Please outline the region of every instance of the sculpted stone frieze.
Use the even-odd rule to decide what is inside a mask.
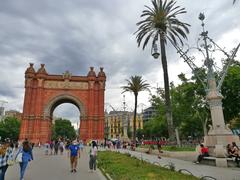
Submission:
[[[88,83],[86,82],[79,82],[63,81],[45,81],[44,84],[44,88],[53,89],[88,89]]]

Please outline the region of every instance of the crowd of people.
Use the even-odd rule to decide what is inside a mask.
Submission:
[[[0,145],[0,180],[4,180],[6,172],[9,166],[13,165],[15,163],[19,163],[19,174],[20,180],[23,180],[25,172],[30,161],[34,160],[33,155],[33,149],[34,145],[26,139],[20,143],[12,143],[9,139]],[[81,156],[81,152],[83,152],[84,146],[84,141],[76,139],[71,141],[69,140],[57,139],[59,140],[48,141],[43,144],[38,143],[38,147],[43,148],[45,156],[54,155],[59,155],[57,154],[63,155],[65,150],[67,151],[67,155],[70,160],[70,173],[76,173],[77,171],[78,160]],[[90,146],[88,154],[89,156],[89,172],[94,172],[96,169],[97,152],[99,147],[111,149],[121,149],[119,148],[128,149],[132,149],[132,143],[122,141],[118,140],[112,141],[111,140],[99,141],[94,140],[85,144]],[[240,157],[239,155],[240,151],[238,146],[233,141],[232,144],[228,144],[226,148],[227,157],[234,159],[239,168]],[[209,149],[202,144],[200,144],[200,153],[197,159],[196,163],[200,163],[205,157],[209,156]],[[157,145],[159,153],[162,153],[161,148],[161,143],[158,143]],[[159,155],[158,158],[162,158]]]
[[[24,175],[29,162],[33,160],[32,147],[32,145],[26,138],[22,143],[21,142],[19,147],[17,142],[14,147],[14,143],[9,140],[6,141],[1,144],[0,149],[0,180],[4,180],[6,172],[9,166],[13,165],[14,163],[15,162],[19,164],[20,180],[22,180],[24,179]],[[14,150],[16,153],[15,157],[14,155]]]
[[[77,172],[77,168],[78,160],[81,156],[80,155],[84,148],[84,144],[83,141],[77,139],[73,140],[64,140],[60,139],[46,142],[43,144],[37,143],[39,144],[34,144],[25,139],[23,142],[14,143],[9,140],[5,141],[6,142],[1,142],[0,147],[0,180],[4,180],[6,172],[9,166],[11,166],[15,163],[19,163],[19,174],[20,180],[24,180],[24,175],[27,168],[29,162],[33,160],[33,151],[34,145],[39,147],[39,149],[44,149],[44,154],[48,156],[51,155],[59,155],[57,154],[63,155],[65,150],[67,151],[67,155],[70,160],[70,169],[71,173]],[[94,172],[96,169],[96,161],[97,157],[98,145],[96,141],[92,141],[88,144],[90,145],[89,152],[87,152],[89,156],[89,172]]]

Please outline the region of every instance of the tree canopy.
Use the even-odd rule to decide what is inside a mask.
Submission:
[[[11,139],[9,140],[17,141],[19,136],[20,130],[20,120],[19,120],[15,117],[6,117],[1,121],[0,122],[0,132],[1,140],[3,140],[7,138]]]
[[[52,128],[52,138],[55,139],[59,139],[57,138],[62,137],[68,139],[75,139],[76,137],[76,132],[74,128],[71,124],[70,120],[59,118],[57,119],[56,119],[54,124]]]
[[[179,85],[175,86],[172,82],[171,85],[171,90],[170,90],[172,99],[173,117],[175,126],[179,128],[181,137],[186,138],[189,136],[197,138],[197,137],[201,137],[207,133],[207,125],[211,123],[211,119],[210,114],[209,107],[206,100],[206,93],[204,88],[199,80],[194,75],[188,80],[183,73],[178,76],[181,81]],[[230,123],[230,128],[240,128],[240,82],[240,62],[234,62],[230,67],[226,77],[223,83],[222,90],[221,92],[223,96],[223,108],[225,120],[226,123]],[[165,111],[164,100],[164,89],[158,88],[157,95],[152,95],[151,102],[152,106],[156,109],[157,113],[152,119],[144,124],[144,135],[149,138],[153,137],[160,137],[164,136],[167,137],[164,128],[166,128],[166,119],[164,116]],[[199,69],[204,75],[205,71],[204,69]]]

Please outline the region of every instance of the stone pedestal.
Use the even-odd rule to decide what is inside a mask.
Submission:
[[[231,144],[232,142],[236,142],[236,144],[240,145],[239,137],[234,135],[227,125],[225,125],[222,106],[222,96],[216,87],[216,83],[214,78],[208,80],[209,88],[209,90],[207,96],[208,103],[210,108],[212,123],[209,130],[208,135],[204,137],[204,144],[209,148],[209,152],[210,156],[213,156],[217,158],[216,163],[217,166],[227,166],[226,153],[226,148],[227,144]]]
[[[236,142],[239,146],[239,137],[235,135],[231,134],[217,134],[213,135],[209,135],[204,137],[204,144],[209,148],[209,152],[210,156],[219,157],[226,157],[227,151],[226,153],[226,148],[227,144],[231,144],[232,142]]]
[[[216,166],[219,167],[228,167],[227,160],[226,158],[216,158]]]

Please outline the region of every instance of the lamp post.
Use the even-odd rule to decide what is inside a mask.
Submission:
[[[223,97],[221,93],[221,87],[224,79],[227,73],[229,67],[233,61],[239,48],[240,44],[235,48],[231,51],[231,54],[229,54],[216,43],[208,36],[208,31],[205,30],[205,26],[204,21],[205,17],[203,13],[200,13],[199,18],[201,21],[202,31],[199,38],[197,47],[193,47],[189,48],[185,51],[181,48],[175,45],[175,47],[180,55],[189,66],[197,77],[201,82],[205,89],[206,93],[206,99],[210,108],[212,123],[209,130],[208,135],[204,136],[204,141],[205,145],[209,147],[210,155],[216,156],[216,166],[227,166],[227,162],[225,158],[225,146],[231,142],[235,142],[239,145],[239,139],[237,136],[233,135],[232,131],[228,127],[228,125],[225,125],[223,113],[222,102]],[[207,75],[206,77],[198,70],[199,68],[194,64],[195,57],[188,56],[188,52],[192,49],[196,50],[205,56],[204,65],[207,70]],[[217,80],[215,77],[216,71],[214,72],[215,65],[212,56],[209,55],[219,50],[225,57],[226,55],[226,60],[223,64],[222,71],[218,74],[219,78]]]
[[[122,122],[123,128],[123,139],[124,141],[128,141],[129,140],[127,132],[128,130],[128,118],[126,110],[126,106],[125,95],[123,95],[123,111],[124,109],[122,119],[123,124]]]
[[[160,54],[158,50],[158,47],[156,43],[156,41],[154,41],[154,43],[151,49],[151,53],[154,58],[157,59],[159,59],[157,58],[161,55]]]

